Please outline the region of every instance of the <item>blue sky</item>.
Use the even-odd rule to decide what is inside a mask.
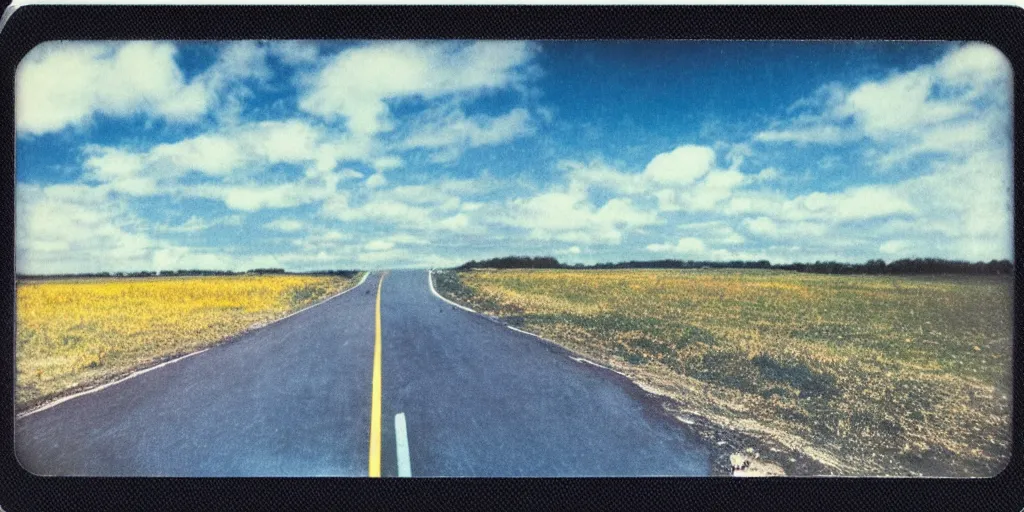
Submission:
[[[282,267],[292,270],[444,266],[507,254],[553,255],[569,263],[672,258],[705,260],[768,259],[774,262],[920,257],[982,260],[1012,258],[1011,67],[993,47],[975,43],[589,41],[165,42],[45,42],[21,61],[16,80],[17,270],[24,273]]]

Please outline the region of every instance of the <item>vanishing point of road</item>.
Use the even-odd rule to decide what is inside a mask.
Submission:
[[[15,436],[16,454],[21,465],[34,474],[76,476],[694,476],[709,474],[709,451],[638,388],[614,372],[592,365],[553,345],[446,302],[433,293],[427,271],[393,271],[373,274],[353,289],[289,317],[192,356],[17,419]]]

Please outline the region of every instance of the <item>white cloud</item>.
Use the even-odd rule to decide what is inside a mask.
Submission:
[[[828,233],[829,226],[821,222],[800,221],[790,222],[785,221],[779,222],[764,216],[760,217],[743,219],[742,224],[749,232],[755,235],[770,238],[787,238],[810,239],[822,237]]]
[[[860,220],[872,218],[914,213],[915,209],[902,195],[891,187],[882,185],[866,185],[849,188],[839,193],[829,193],[815,192],[797,197],[783,204],[782,217],[796,220],[811,218],[841,220]]]
[[[754,179],[737,170],[746,153],[742,147],[734,148],[730,155],[735,168],[719,169],[715,167],[716,155],[715,150],[707,146],[681,145],[672,151],[659,154],[653,157],[642,172],[633,174],[621,172],[598,161],[587,164],[571,161],[560,161],[557,166],[568,173],[570,193],[585,194],[592,189],[602,189],[615,192],[622,196],[646,196],[657,200],[658,210],[663,212],[686,211],[693,212],[714,210],[718,204],[732,196],[734,190]]]
[[[372,189],[375,188],[379,188],[387,184],[387,179],[380,173],[375,173],[365,180],[365,186]]]
[[[906,253],[912,246],[910,243],[904,240],[890,240],[881,244],[879,250],[881,253],[889,256],[906,254]]]
[[[331,266],[420,264],[458,259],[421,250],[436,246],[453,253],[522,241],[557,254],[613,254],[605,245],[620,245],[624,255],[629,241],[643,239],[640,249],[694,259],[797,259],[925,255],[978,259],[1012,255],[1011,166],[1007,63],[997,52],[983,45],[963,45],[935,63],[850,85],[828,84],[791,107],[790,118],[773,123],[740,144],[721,136],[712,147],[678,141],[673,149],[635,160],[645,150],[625,140],[616,160],[549,153],[538,157],[557,161],[557,171],[543,176],[524,170],[534,181],[508,176],[515,162],[480,161],[502,169],[498,179],[487,173],[458,180],[427,172],[418,149],[436,162],[455,158],[469,148],[502,144],[550,126],[542,107],[509,105],[486,116],[466,111],[475,97],[499,90],[517,90],[524,99],[535,47],[528,43],[397,42],[363,44],[327,57],[309,43],[234,44],[221,50],[216,64],[186,78],[177,68],[173,44],[152,43],[132,48],[117,44],[60,47],[34,53],[26,66],[67,66],[69,78],[116,72],[145,53],[162,71],[132,79],[128,91],[90,91],[61,97],[62,85],[35,78],[47,97],[31,101],[67,109],[57,113],[36,112],[19,133],[45,133],[89,123],[94,116],[144,116],[185,121],[202,118],[205,131],[145,148],[130,142],[82,146],[81,188],[19,187],[18,262],[20,269],[144,269],[162,265],[230,266],[255,263]],[[179,240],[230,220],[186,213],[167,226],[140,221],[146,196],[215,199],[236,212],[312,205],[319,217],[266,219],[265,227],[295,235],[268,237],[289,251],[244,257],[167,243],[160,235]],[[787,147],[768,143],[832,144],[830,155],[812,154],[808,162],[863,163],[863,174],[848,174],[848,185],[801,182],[801,165],[778,157]],[[267,58],[279,69],[306,74],[298,82],[299,118],[280,118],[288,102],[272,105],[253,123],[247,104],[271,76]],[[80,52],[79,69],[66,63],[69,52]],[[44,226],[44,210],[62,218]],[[78,234],[96,232],[96,244]],[[351,131],[340,132],[336,122],[347,122]],[[899,171],[886,175],[869,171],[890,168]],[[864,184],[881,175],[883,183]]]
[[[505,114],[494,117],[479,115],[467,117],[461,109],[435,113],[417,121],[403,144],[405,148],[420,148],[440,150],[431,158],[437,162],[446,162],[456,159],[465,149],[505,143],[517,138],[533,134],[535,130],[529,112],[522,108],[515,108]]]
[[[825,125],[802,128],[796,128],[767,130],[759,132],[754,136],[754,140],[767,143],[780,142],[789,142],[801,144],[814,143],[839,143],[844,142],[850,139],[851,135],[838,127]]]
[[[144,151],[134,151],[123,148],[87,145],[83,149],[86,180],[108,185],[116,191],[135,196],[170,195],[222,200],[230,209],[252,211],[264,208],[282,208],[323,201],[337,193],[338,184],[348,179],[359,178],[362,174],[350,169],[334,170],[339,147],[345,148],[344,141],[328,141],[329,137],[325,129],[297,120],[282,120],[251,123],[202,134],[176,142],[159,144]],[[283,181],[268,174],[276,164],[308,165],[302,178]],[[198,183],[183,184],[182,180],[195,172],[206,179]],[[324,163],[325,154],[329,164]]]
[[[749,232],[758,235],[775,236],[778,232],[778,226],[776,222],[769,218],[765,217],[758,217],[753,219],[744,219],[743,224]]]
[[[138,195],[148,195],[164,191],[167,187],[159,187],[158,183],[166,185],[190,172],[197,172],[214,177],[236,176],[240,173],[253,174],[271,165],[279,163],[304,163],[315,159],[325,135],[321,129],[297,120],[257,122],[227,129],[221,132],[205,133],[176,142],[158,144],[146,151],[138,152],[116,147],[87,145],[83,148],[85,156],[84,167],[90,179],[110,184],[122,192]]]
[[[343,246],[343,243],[351,239],[351,235],[335,230],[319,230],[303,237],[292,240],[292,245],[298,247],[303,253],[310,254],[323,254],[334,253],[336,259],[338,250]]]
[[[459,213],[450,217],[440,220],[437,224],[439,227],[447,230],[458,232],[468,230],[471,226],[471,219],[466,213]]]
[[[721,211],[728,214],[761,214],[775,219],[789,221],[805,221],[812,220],[832,222],[846,222],[903,215],[908,216],[918,213],[917,209],[908,199],[904,190],[894,185],[865,185],[850,187],[842,191],[831,193],[813,192],[790,198],[784,196],[778,193],[754,191],[736,195],[725,204]]]
[[[228,208],[240,211],[255,211],[267,208],[287,208],[317,202],[333,195],[335,191],[305,182],[294,182],[274,185],[262,185],[216,186],[190,187],[191,193],[196,196],[222,200]]]
[[[275,41],[267,43],[270,54],[277,58],[282,62],[288,65],[294,66],[314,63],[319,58],[319,49],[317,45],[314,41],[308,41],[289,40],[285,41]]]
[[[656,183],[671,185],[688,185],[710,172],[715,166],[715,151],[709,147],[692,145],[684,145],[676,148],[672,151],[655,156],[647,165],[643,172],[644,176]]]
[[[672,252],[691,256],[702,255],[708,250],[703,241],[694,237],[683,237],[673,244],[651,244],[646,247],[648,251],[655,252]]]
[[[386,251],[392,249],[396,245],[394,242],[381,240],[375,240],[365,244],[364,248],[369,251]]]
[[[471,43],[395,41],[365,44],[339,52],[314,74],[306,78],[307,88],[302,94],[299,103],[301,109],[329,120],[344,118],[350,131],[369,134],[391,130],[393,123],[387,101],[400,98],[416,98],[431,99],[460,94],[472,94],[505,88],[523,80],[523,66],[529,62],[536,50],[532,43],[517,41],[479,41]]]
[[[402,158],[393,155],[391,156],[381,157],[374,160],[373,159],[372,166],[379,172],[395,169],[402,166],[403,162]]]
[[[705,221],[682,224],[678,226],[681,232],[699,234],[701,239],[706,240],[715,245],[736,245],[743,244],[746,240],[741,234],[736,231],[727,222],[720,220],[714,221]]]
[[[177,64],[177,48],[170,42],[134,41],[123,43],[91,42],[48,42],[34,48],[19,65],[16,78],[16,125],[19,133],[35,135],[59,131],[69,126],[78,126],[89,122],[96,113],[121,118],[141,114],[176,122],[194,122],[207,113],[227,87],[241,80],[256,77],[265,77],[269,72],[262,61],[262,55],[251,43],[239,42],[225,45],[217,62],[190,82],[186,82],[182,71]]]
[[[22,133],[39,134],[61,130],[67,126],[84,124],[95,112],[116,116],[127,116],[148,109],[159,115],[186,89],[182,73],[175,62],[176,49],[172,43],[138,41],[120,45],[104,43],[75,43],[53,42],[42,44],[29,53],[18,67],[15,93],[17,130]],[[196,109],[170,108],[171,112],[182,118],[193,117],[205,111],[205,104]]]
[[[718,204],[730,197],[735,189],[747,181],[747,177],[741,172],[734,170],[715,170],[705,174],[703,179],[689,187],[679,188],[667,188],[659,190],[654,194],[658,201],[658,208],[662,211],[677,211],[681,210],[693,212],[714,210]]]
[[[827,143],[831,144],[867,139],[880,148],[877,166],[884,169],[922,153],[962,155],[993,143],[999,144],[1008,138],[1008,121],[1005,113],[1009,108],[1011,68],[1007,59],[994,47],[981,43],[970,43],[952,48],[939,62],[922,65],[908,71],[894,72],[881,79],[865,81],[852,87],[829,83],[814,95],[799,102],[790,109],[803,112],[753,136],[755,141],[767,142]]]
[[[16,268],[18,273],[33,274],[76,273],[106,271],[128,271],[190,268],[231,269],[233,263],[229,258],[213,253],[175,245],[151,236],[149,226],[132,214],[125,203],[116,199],[107,188],[72,184],[45,186],[19,184],[16,189]],[[202,226],[202,222],[192,217],[182,227],[182,232]]]
[[[376,256],[368,256],[368,258],[381,257],[390,257],[399,254],[405,254],[404,249],[399,250],[403,252],[393,251],[396,247],[413,245],[420,246],[427,245],[431,242],[423,238],[406,233],[396,233],[385,237],[374,239],[362,245],[363,250],[378,253]]]
[[[558,240],[567,242],[590,243],[594,242],[616,244],[621,242],[623,229],[632,229],[657,223],[656,213],[637,209],[629,198],[612,198],[598,208],[588,201],[585,194],[577,192],[545,192],[529,198],[521,198],[510,201],[508,214],[493,220],[500,223],[529,230],[530,237],[541,240]]]
[[[387,240],[397,244],[412,245],[424,245],[429,244],[429,241],[423,238],[413,235],[405,233],[396,233],[387,237]]]
[[[296,232],[301,230],[306,226],[303,222],[298,220],[287,218],[279,218],[264,225],[266,228],[279,231],[291,233],[292,232]]]
[[[593,161],[587,164],[569,160],[562,160],[557,163],[557,168],[566,172],[571,190],[588,191],[593,188],[603,189],[627,195],[641,194],[649,191],[650,185],[643,175],[622,172],[599,161]]]
[[[193,214],[190,218],[180,225],[176,226],[167,226],[162,229],[169,232],[190,233],[201,231],[213,226],[214,223],[206,221]]]
[[[387,222],[414,227],[425,227],[431,223],[431,209],[419,206],[412,205],[399,201],[382,197],[377,197],[357,207],[349,204],[347,200],[340,200],[336,199],[325,203],[321,211],[324,216],[346,221],[363,220],[372,220],[378,222]]]
[[[187,220],[180,224],[174,225],[154,225],[152,229],[156,232],[175,233],[193,233],[201,231],[217,226],[240,226],[243,221],[242,215],[229,215],[217,217],[211,219],[203,218],[197,215],[191,215]]]
[[[760,171],[754,178],[758,181],[772,181],[777,179],[781,176],[781,172],[777,169],[773,167],[769,167]]]
[[[766,260],[770,259],[766,251],[754,251],[732,250],[711,246],[702,239],[694,237],[683,237],[674,242],[649,244],[645,247],[648,252],[663,253],[674,258],[699,261],[705,260],[712,261],[731,261],[740,260],[747,261]],[[773,246],[772,249],[779,249]]]

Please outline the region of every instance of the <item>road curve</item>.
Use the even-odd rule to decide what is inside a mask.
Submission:
[[[322,304],[194,356],[17,420],[15,442],[19,463],[35,474],[77,476],[364,476],[374,467],[370,456],[372,391],[377,289],[380,285],[381,393],[380,471],[382,476],[399,476],[399,453],[408,454],[400,466],[413,476],[689,476],[709,474],[708,451],[636,387],[612,372],[574,360],[564,350],[447,303],[431,293],[427,271],[396,271],[371,275],[362,285]],[[400,413],[403,436],[396,438],[396,416]]]

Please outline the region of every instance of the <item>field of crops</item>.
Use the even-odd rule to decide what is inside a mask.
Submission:
[[[22,281],[17,284],[16,406],[20,410],[76,389],[92,385],[152,363],[190,352],[312,304],[352,286],[361,275],[350,279],[332,276],[284,275],[246,275],[209,277],[172,277]]]
[[[477,270],[434,274],[440,293],[556,342],[630,376],[639,383],[675,399],[680,412],[696,413],[728,427],[747,430],[812,456],[840,475],[937,475],[990,476],[1001,470],[1010,454],[1011,277],[932,277],[842,276],[754,270]]]

